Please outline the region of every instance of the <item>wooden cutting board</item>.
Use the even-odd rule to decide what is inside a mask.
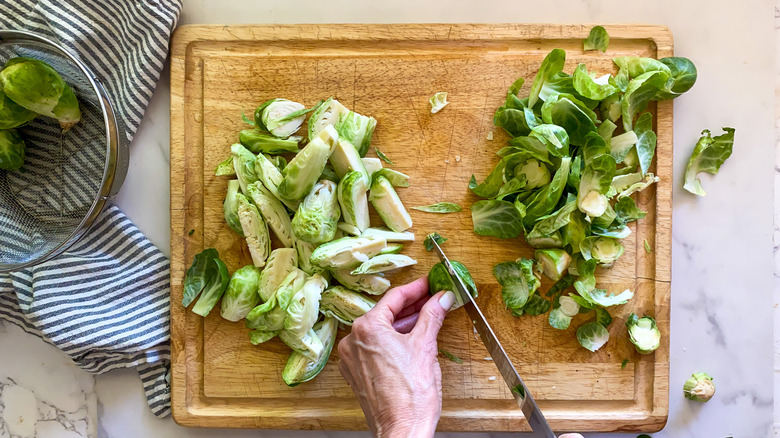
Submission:
[[[496,263],[534,254],[521,240],[502,240],[474,235],[468,206],[477,200],[466,188],[472,173],[481,181],[499,159],[494,153],[506,144],[507,136],[492,125],[492,115],[504,99],[507,87],[518,77],[526,77],[526,92],[544,56],[554,47],[567,50],[566,71],[570,73],[579,62],[586,62],[590,71],[614,72],[611,57],[633,55],[662,58],[673,54],[670,29],[660,26],[628,25],[606,26],[611,38],[608,53],[581,51],[591,25],[523,24],[493,25],[369,25],[182,26],[174,35],[171,60],[171,299],[173,416],[176,422],[185,426],[306,429],[367,429],[361,409],[338,371],[336,350],[316,380],[291,389],[279,377],[290,350],[277,340],[253,347],[243,324],[222,320],[217,310],[204,319],[181,307],[183,277],[195,254],[207,247],[216,247],[231,272],[251,262],[245,243],[224,222],[222,208],[227,179],[213,177],[213,168],[228,155],[242,128],[241,111],[251,115],[256,105],[272,97],[283,97],[309,105],[333,95],[348,107],[379,120],[373,142],[395,162],[393,168],[411,176],[412,187],[398,190],[407,207],[449,200],[466,207],[460,214],[436,215],[411,210],[417,241],[404,250],[420,264],[391,278],[396,285],[426,274],[437,258],[423,249],[422,238],[435,230],[451,240],[444,246],[450,257],[466,263],[480,288],[478,302],[555,431],[657,431],[663,427],[668,415],[670,266],[671,262],[672,103],[651,104],[658,135],[656,171],[662,182],[638,195],[640,207],[648,212],[647,217],[631,226],[633,232],[624,242],[627,251],[613,268],[598,273],[599,286],[617,292],[630,287],[636,294],[629,304],[611,308],[610,342],[594,354],[577,345],[575,329],[591,317],[580,314],[566,332],[550,328],[546,316],[513,317],[505,310],[491,270]],[[439,337],[439,346],[465,360],[461,365],[441,358],[444,402],[439,429],[455,431],[525,431],[530,430],[465,314],[461,309],[449,314]],[[663,336],[661,346],[653,355],[639,355],[627,338],[625,319],[630,312],[655,316]],[[449,91],[450,106],[432,116],[427,99],[437,91]],[[647,241],[653,251],[646,253],[643,242]]]

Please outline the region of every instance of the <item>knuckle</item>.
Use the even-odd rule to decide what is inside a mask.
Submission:
[[[359,318],[358,318],[353,322],[352,329],[352,333],[359,338],[363,338],[369,336],[371,332],[371,323],[369,319],[364,316]]]

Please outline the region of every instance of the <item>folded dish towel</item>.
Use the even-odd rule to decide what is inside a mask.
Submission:
[[[0,320],[9,321],[55,345],[69,355],[78,366],[91,373],[102,373],[116,368],[135,367],[140,374],[150,407],[157,417],[170,414],[169,365],[169,261],[132,223],[117,207],[109,206],[80,241],[54,260],[9,274],[0,274]],[[169,40],[181,12],[182,0],[142,0],[131,2],[123,0],[3,0],[0,4],[0,28],[32,31],[59,42],[84,62],[102,81],[127,129],[127,137],[130,141],[139,125],[159,78],[167,56]]]

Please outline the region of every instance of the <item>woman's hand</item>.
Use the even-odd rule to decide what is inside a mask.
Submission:
[[[437,336],[447,311],[453,305],[455,298],[453,292],[441,292],[429,298],[427,278],[420,278],[414,282],[389,290],[371,311],[354,321],[351,333],[340,342],[338,348],[340,358],[339,369],[356,395],[372,432],[379,437],[432,437],[442,411],[441,369],[438,362]]]

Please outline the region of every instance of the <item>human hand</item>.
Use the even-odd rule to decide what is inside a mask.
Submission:
[[[559,438],[584,438],[583,435],[575,433],[569,433],[561,435],[560,434]]]
[[[453,305],[455,298],[453,292],[441,292],[428,299],[428,280],[423,277],[411,283],[389,290],[373,309],[354,321],[351,333],[340,341],[338,348],[340,358],[339,369],[356,395],[372,432],[376,437],[432,437],[440,416],[442,403],[441,370],[438,362],[437,336],[447,311]],[[402,325],[394,328],[396,321]]]

